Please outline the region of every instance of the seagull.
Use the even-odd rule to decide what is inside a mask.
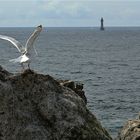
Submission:
[[[28,39],[24,47],[20,42],[13,38],[8,36],[2,35],[0,35],[0,39],[6,40],[12,43],[14,47],[16,47],[18,51],[21,55],[17,58],[10,60],[8,61],[15,63],[20,63],[24,71],[24,63],[27,63],[28,65],[29,70],[30,68],[30,57],[29,59],[30,51],[33,47],[34,49],[34,50],[37,56],[37,52],[34,46],[33,46],[34,42],[39,35],[42,30],[42,25],[38,25],[40,26],[37,26],[33,33],[31,35]]]

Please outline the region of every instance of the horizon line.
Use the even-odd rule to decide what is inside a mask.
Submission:
[[[44,28],[100,28],[100,26],[44,26]],[[120,27],[118,28],[123,27],[127,27],[125,28],[130,27],[140,27],[140,25],[118,25],[114,26],[104,26],[104,28],[110,28],[114,27],[115,29],[115,27],[117,28]],[[37,26],[35,26],[0,26],[0,28],[33,28]]]

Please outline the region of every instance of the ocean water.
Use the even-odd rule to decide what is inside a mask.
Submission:
[[[38,56],[33,59],[31,64],[31,68],[38,72],[42,73],[49,74],[59,79],[68,79],[84,83],[84,88],[88,101],[87,107],[95,114],[102,124],[110,133],[114,137],[116,136],[119,130],[124,124],[126,120],[131,119],[136,117],[139,111],[140,105],[140,28],[122,28],[117,27],[115,28],[108,28],[107,27],[105,31],[101,31],[97,28],[44,28],[38,39],[35,44]],[[10,63],[9,60],[18,57],[19,55],[18,51],[7,41],[0,40],[0,63],[3,67],[9,71],[13,72],[17,72],[21,70],[20,65]],[[20,41],[24,44],[34,29],[35,28],[0,28],[0,34],[7,35],[15,38]]]

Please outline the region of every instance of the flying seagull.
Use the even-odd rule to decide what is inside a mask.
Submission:
[[[30,70],[30,57],[29,59],[30,51],[33,47],[36,54],[37,54],[37,52],[34,46],[33,46],[34,42],[39,35],[42,30],[42,25],[38,25],[40,26],[37,26],[35,30],[31,35],[27,41],[24,47],[20,42],[13,38],[8,36],[2,35],[0,35],[0,39],[6,40],[10,42],[15,46],[13,47],[16,47],[20,54],[21,54],[18,58],[10,60],[8,61],[15,63],[20,63],[24,70],[24,65],[22,64],[27,63],[28,63],[28,67]]]

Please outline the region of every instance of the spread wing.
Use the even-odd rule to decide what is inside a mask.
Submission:
[[[25,47],[26,52],[27,51],[28,54],[29,52],[33,47],[34,42],[39,35],[42,29],[42,25],[41,25],[37,27],[36,27],[35,31],[34,31],[27,41]],[[37,53],[35,49],[34,47],[35,52]]]
[[[23,47],[20,42],[11,37],[3,35],[0,35],[0,39],[6,40],[10,42],[17,48],[20,53],[22,53]]]

